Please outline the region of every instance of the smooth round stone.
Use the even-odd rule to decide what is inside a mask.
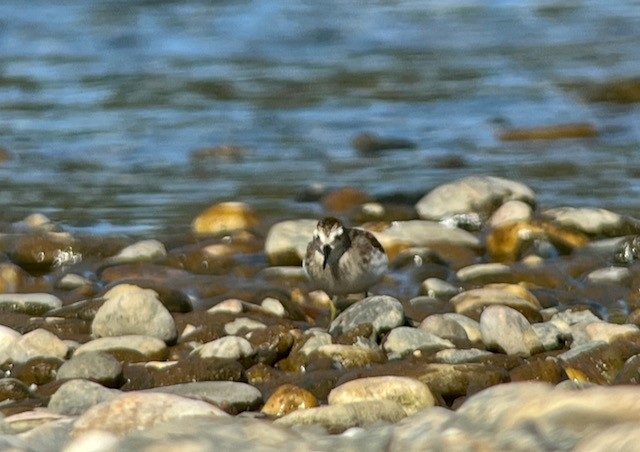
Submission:
[[[80,416],[75,423],[72,434],[76,436],[92,430],[100,430],[109,432],[117,435],[121,435],[147,428],[159,423],[186,416],[206,416],[210,417],[227,416],[224,411],[208,403],[178,396],[171,394],[134,392],[123,395],[113,400],[103,402],[89,409]]]
[[[317,398],[310,392],[297,386],[290,384],[284,384],[277,388],[265,403],[261,411],[262,413],[276,417],[281,417],[294,411],[299,410],[316,407],[319,405]]]
[[[542,308],[535,298],[527,299],[504,290],[488,288],[482,288],[468,290],[452,298],[450,301],[455,307],[456,313],[462,314],[475,319],[479,318],[484,309],[490,306],[498,305],[507,306],[520,312],[529,319],[536,320],[540,318],[539,310]]]
[[[20,337],[14,344],[10,351],[10,359],[15,363],[23,363],[34,357],[46,357],[65,358],[69,350],[68,345],[53,334],[43,329],[36,329]]]
[[[192,224],[192,231],[196,234],[221,234],[239,230],[244,230],[252,228],[259,224],[259,219],[248,204],[240,202],[223,202],[210,207],[195,218]]]
[[[424,331],[441,338],[456,341],[465,341],[469,340],[466,332],[463,326],[455,320],[440,314],[435,314],[426,318],[420,323],[419,328]]]
[[[319,356],[326,357],[331,359],[343,368],[352,368],[365,367],[374,364],[380,364],[386,362],[386,357],[382,351],[368,348],[364,348],[356,345],[331,344],[320,346],[315,353]]]
[[[92,334],[96,337],[108,337],[130,335],[136,335],[153,336],[168,342],[176,341],[177,331],[173,317],[159,299],[155,291],[128,284],[122,284],[113,288],[103,295],[106,300],[98,310],[92,322]]]
[[[118,254],[105,260],[112,264],[116,263],[120,264],[155,260],[166,256],[167,252],[164,244],[157,240],[153,239],[139,241],[122,249]]]
[[[56,288],[63,290],[73,290],[84,286],[88,286],[92,284],[90,280],[80,275],[70,273],[66,274],[56,282]]]
[[[513,201],[508,201],[501,205],[493,214],[489,220],[489,226],[494,227],[503,226],[507,224],[531,220],[533,213],[531,205],[519,200],[511,200]]]
[[[232,414],[236,414],[244,411],[257,409],[262,403],[262,393],[256,388],[246,383],[230,381],[199,381],[194,382],[158,387],[140,392],[165,393],[172,394],[188,398],[207,402],[216,406],[228,413]]]
[[[271,266],[283,265],[300,266],[306,253],[307,244],[311,241],[318,220],[306,219],[300,220],[292,220],[276,223],[270,229],[266,238],[265,245],[265,252]]]
[[[433,356],[438,363],[451,364],[457,364],[474,362],[478,362],[495,354],[486,350],[472,349],[466,349],[462,350],[454,349],[446,349],[438,352]]]
[[[53,295],[44,293],[38,293],[18,294],[8,293],[6,294],[0,294],[0,309],[8,309],[15,312],[26,313],[32,315],[39,315],[53,309],[60,308],[62,305],[62,301],[57,297]]]
[[[464,282],[480,282],[487,283],[513,276],[513,271],[510,266],[500,263],[483,263],[481,264],[474,264],[461,268],[456,274],[457,279]]]
[[[261,301],[261,306],[268,312],[279,317],[284,317],[287,313],[286,309],[278,299],[270,297],[268,297]]]
[[[352,330],[365,323],[370,323],[373,327],[376,334],[383,333],[401,325],[404,321],[404,311],[401,303],[395,298],[385,295],[379,295],[366,298],[352,305],[340,314],[332,323],[329,332],[333,335],[339,336]]]
[[[578,324],[585,324],[601,322],[603,321],[588,309],[567,309],[553,314],[549,322],[556,324],[561,329],[563,329],[563,325],[567,325],[572,326]]]
[[[123,372],[122,364],[111,355],[103,352],[97,352],[93,353],[82,353],[73,357],[62,365],[58,370],[57,375],[57,380],[79,378],[93,381],[108,387],[116,387],[121,383]]]
[[[403,304],[406,318],[410,320],[411,324],[418,324],[427,317],[431,315],[452,312],[454,307],[448,301],[427,296],[419,296],[410,299]]]
[[[590,283],[609,283],[621,285],[628,285],[631,281],[632,275],[630,270],[625,267],[612,267],[614,266],[594,270],[587,275],[586,278]]]
[[[385,249],[392,249],[400,245],[404,247],[423,247],[443,243],[472,248],[480,248],[481,244],[480,240],[474,235],[462,229],[446,226],[440,223],[432,221],[416,220],[410,220],[406,221],[394,221],[388,228],[381,232],[375,234],[378,239]]]
[[[4,363],[9,359],[11,350],[22,335],[20,333],[4,325],[0,325],[0,364]]]
[[[0,293],[14,293],[23,287],[26,287],[31,279],[31,276],[20,267],[11,263],[0,263]]]
[[[264,323],[251,319],[242,317],[244,318],[237,318],[231,322],[227,323],[224,327],[224,330],[227,335],[235,335],[240,333],[245,334],[250,333],[248,332],[264,329],[267,327]]]
[[[456,348],[453,343],[421,329],[409,327],[396,327],[387,336],[383,344],[383,348],[390,359],[396,359],[418,351],[422,354],[428,355],[447,348]]]
[[[62,384],[58,389],[51,397],[47,409],[55,413],[73,416],[79,415],[83,413],[93,406],[103,402],[112,400],[122,394],[119,390],[109,389],[95,382],[83,379],[73,379]]]
[[[430,297],[446,299],[449,299],[454,296],[461,292],[461,288],[438,278],[429,278],[422,282],[421,289],[421,293],[422,293]]]
[[[441,316],[448,320],[452,320],[458,323],[464,329],[467,336],[472,343],[478,343],[482,341],[482,336],[481,334],[479,322],[464,315],[456,313],[445,313]]]
[[[331,405],[294,411],[274,421],[274,424],[284,426],[307,425],[320,425],[333,434],[340,433],[352,427],[367,427],[380,422],[389,422],[394,423],[407,416],[401,404],[388,400],[374,400],[357,402],[347,404]]]
[[[505,353],[527,357],[542,351],[542,345],[539,340],[537,335],[525,317],[517,311],[508,307],[502,306],[490,306],[485,309],[480,318],[480,327],[483,341],[488,349],[496,349]]]
[[[621,325],[602,322],[596,322],[585,325],[584,330],[590,341],[602,341],[610,343],[619,338],[624,337],[636,340],[640,338],[640,330],[637,325],[627,324]]]
[[[82,257],[68,250],[73,250],[73,239],[70,234],[49,232],[45,234],[30,234],[18,237],[11,250],[7,253],[13,262],[28,271],[49,271],[53,268],[68,260],[72,262],[81,260]]]
[[[16,232],[20,233],[37,232],[47,232],[51,231],[55,229],[55,224],[51,222],[51,220],[43,214],[39,213],[33,213],[21,220],[12,224],[12,229]]]
[[[222,312],[234,314],[238,314],[243,312],[243,301],[236,299],[228,299],[223,301],[208,309],[207,312],[213,314],[213,313]]]
[[[74,357],[84,353],[104,351],[109,352],[120,350],[131,350],[137,352],[151,360],[157,359],[160,360],[166,356],[167,350],[167,346],[165,342],[155,337],[150,336],[132,335],[127,336],[107,337],[92,340],[82,345],[75,350]]]
[[[373,400],[389,400],[397,402],[403,407],[407,415],[412,415],[426,408],[434,406],[435,400],[429,388],[421,382],[415,379],[397,376],[381,376],[356,379],[345,383],[333,389],[330,393],[328,399],[329,405],[341,404]]]
[[[621,215],[604,209],[584,207],[579,208],[571,207],[560,207],[544,210],[541,214],[564,227],[576,229],[587,234],[594,235],[614,236],[625,235],[638,232],[636,227],[631,226]]]
[[[241,337],[233,336],[226,336],[202,345],[193,351],[192,354],[196,354],[201,358],[239,359],[245,357],[251,356],[254,352],[253,346],[251,344],[248,340]]]
[[[535,194],[530,188],[521,183],[497,177],[487,176],[472,176],[445,184],[437,187],[420,199],[416,205],[416,209],[421,218],[433,220],[442,220],[456,215],[470,213],[479,213],[486,217],[492,213],[496,206],[511,200],[519,200],[531,204],[535,204]]]

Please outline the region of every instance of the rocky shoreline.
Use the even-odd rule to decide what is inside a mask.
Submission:
[[[640,359],[640,221],[603,209],[570,207],[540,208],[533,190],[518,182],[495,177],[469,177],[434,188],[414,206],[382,205],[354,189],[337,191],[321,200],[325,210],[373,232],[389,254],[391,270],[369,297],[350,300],[336,319],[329,324],[327,295],[310,290],[300,263],[316,219],[276,221],[262,218],[243,202],[216,204],[193,221],[193,231],[182,236],[134,241],[126,237],[76,237],[36,213],[0,233],[0,361],[5,376],[0,381],[0,449],[33,451],[224,450],[240,447],[255,450],[631,450],[638,442]]]

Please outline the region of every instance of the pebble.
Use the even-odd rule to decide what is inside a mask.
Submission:
[[[125,394],[114,399],[103,402],[90,408],[81,415],[74,423],[72,435],[77,436],[93,430],[107,431],[116,435],[121,435],[150,427],[156,424],[177,418],[188,416],[206,416],[210,417],[227,416],[224,411],[205,402],[190,399],[171,394],[155,393],[143,393],[135,392]]]
[[[246,411],[256,410],[262,404],[263,400],[262,393],[256,388],[248,384],[242,382],[226,381],[199,381],[167,386],[141,391],[143,393],[163,393],[172,394],[191,399],[204,401],[216,406],[228,413],[235,414]]]
[[[527,357],[542,351],[542,346],[535,331],[525,317],[517,311],[505,306],[489,306],[482,313],[480,319],[480,328],[484,344],[491,350],[492,349],[505,353]]]
[[[438,278],[429,278],[422,282],[421,289],[421,293],[422,293],[430,297],[437,298],[447,299],[447,300],[461,292],[461,288]]]
[[[530,204],[519,200],[512,200],[506,202],[493,212],[489,220],[488,225],[493,228],[519,222],[532,220],[533,214],[533,210]]]
[[[328,398],[329,405],[341,404],[372,400],[389,400],[397,402],[403,407],[408,416],[435,405],[435,398],[427,386],[416,379],[396,376],[382,376],[357,379],[342,384],[331,391]]]
[[[558,207],[542,211],[542,215],[565,227],[573,228],[590,235],[615,236],[627,235],[633,233],[638,233],[638,226],[630,224],[625,218],[618,214],[605,209],[598,208],[582,207],[578,208],[572,207]]]
[[[104,294],[105,301],[96,313],[92,323],[92,334],[96,337],[108,337],[130,335],[139,335],[156,337],[168,343],[175,341],[177,334],[176,326],[172,316],[160,301],[156,292],[149,289],[142,289],[134,285],[122,284],[113,288]]]
[[[609,283],[626,286],[631,282],[632,274],[628,268],[624,267],[612,267],[614,266],[594,270],[587,275],[586,278],[590,283]]]
[[[98,383],[84,379],[72,379],[62,384],[51,397],[47,409],[55,413],[72,416],[76,416],[82,414],[90,408],[100,403],[112,400],[121,395],[121,391],[113,389],[109,389]]]
[[[486,219],[492,214],[496,207],[508,201],[517,200],[531,204],[535,204],[535,194],[530,188],[519,182],[491,176],[472,176],[438,186],[418,201],[416,208],[421,218],[433,220],[442,220],[460,214],[481,213]]]
[[[225,324],[224,328],[224,332],[228,335],[241,335],[249,333],[253,331],[264,329],[267,327],[264,323],[251,319],[242,317],[244,318],[237,318],[231,322]]]
[[[331,325],[329,331],[333,335],[340,335],[345,334],[363,324],[367,323],[372,324],[375,334],[381,334],[403,324],[404,318],[404,311],[401,303],[396,299],[392,297],[383,295],[369,297],[354,304],[338,315]]]
[[[316,407],[319,405],[317,398],[310,392],[297,386],[290,384],[284,384],[276,389],[266,401],[261,411],[262,413],[276,417],[281,417],[294,411],[299,410]]]
[[[15,363],[23,363],[34,357],[46,357],[65,358],[69,350],[69,346],[52,333],[43,329],[39,328],[23,335],[17,339],[10,350],[9,355],[10,359]]]
[[[107,259],[107,262],[111,264],[121,264],[155,260],[166,256],[167,252],[163,243],[154,239],[150,239],[137,242],[124,248],[117,254]]]
[[[302,262],[305,255],[307,246],[312,237],[317,224],[318,220],[306,219],[301,220],[292,220],[276,223],[270,229],[266,238],[265,245],[265,252],[270,264],[274,266],[284,265],[299,266]]]
[[[527,299],[504,290],[489,288],[482,288],[478,289],[472,289],[461,293],[449,300],[455,307],[456,313],[465,315],[474,319],[478,319],[483,311],[488,307],[494,305],[500,305],[509,307],[522,313],[528,320],[539,320],[540,316],[539,311],[541,307],[539,303],[535,298],[531,299]]]
[[[388,400],[370,400],[364,401],[324,406],[294,411],[274,421],[274,424],[282,426],[307,425],[311,424],[320,425],[333,434],[340,433],[350,428],[357,427],[366,427],[381,422],[396,422],[405,417],[406,413],[402,405],[394,401]]]
[[[456,320],[441,314],[434,314],[423,320],[419,326],[420,329],[441,338],[460,343],[465,341],[469,341],[469,338],[463,326]]]
[[[5,363],[10,357],[11,351],[15,343],[21,338],[21,334],[13,329],[3,325],[0,325],[0,364]]]
[[[401,246],[405,248],[412,247],[422,247],[444,243],[472,248],[480,248],[480,241],[476,236],[462,229],[453,227],[449,227],[435,221],[413,220],[406,221],[395,221],[385,230],[375,235],[387,252],[392,249]]]
[[[397,359],[409,354],[429,355],[447,348],[455,348],[455,345],[450,341],[439,337],[424,330],[410,327],[397,327],[390,331],[383,344],[383,349],[387,354],[389,359]]]
[[[249,341],[241,337],[233,336],[226,336],[207,343],[195,349],[191,354],[196,354],[202,358],[238,359],[250,356],[254,353],[254,349]]]
[[[40,315],[50,310],[62,307],[62,301],[57,297],[53,295],[45,293],[13,294],[6,293],[4,294],[0,294],[0,309],[16,312],[26,313],[32,315]]]
[[[149,360],[160,360],[166,357],[167,349],[166,343],[160,339],[151,336],[133,335],[127,335],[127,336],[107,337],[95,339],[80,346],[74,351],[74,357],[84,353],[101,351],[110,352],[120,350],[130,350],[138,353],[142,356]]]
[[[93,353],[82,353],[73,357],[59,368],[57,372],[57,379],[59,380],[79,378],[93,381],[108,387],[119,387],[122,382],[123,371],[122,364],[112,356],[103,352],[97,352]]]
[[[202,234],[212,235],[228,233],[239,230],[244,230],[252,228],[259,224],[259,219],[248,204],[240,202],[224,202],[212,206],[203,212],[194,219],[192,225],[192,231],[196,234]]]

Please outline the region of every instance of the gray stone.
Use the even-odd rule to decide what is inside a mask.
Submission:
[[[119,390],[109,389],[97,383],[82,379],[76,379],[63,383],[53,395],[52,395],[47,408],[52,412],[71,416],[80,415],[93,406],[106,401],[112,400],[122,394]]]
[[[493,227],[493,228],[523,221],[529,221],[533,216],[533,210],[530,204],[517,200],[511,200],[513,201],[508,201],[501,205],[493,214],[489,220],[489,226]]]
[[[633,228],[625,218],[618,214],[604,209],[598,208],[583,207],[579,208],[571,207],[560,207],[544,210],[542,214],[564,227],[575,229],[590,235],[602,235],[610,237],[632,233]]]
[[[24,447],[15,450],[23,450],[31,452],[50,452],[64,449],[65,445],[69,441],[69,436],[73,426],[74,419],[70,418],[65,418],[48,422],[22,433],[17,435],[24,443]],[[0,450],[9,450],[7,449],[0,446]]]
[[[145,356],[150,360],[155,359],[161,359],[167,353],[167,346],[165,342],[155,337],[149,336],[130,335],[126,336],[108,337],[95,339],[82,345],[75,350],[74,357],[87,352],[110,351],[124,349],[132,350],[140,353]]]
[[[445,349],[436,353],[434,357],[437,363],[455,364],[479,362],[493,355],[493,353],[485,350],[473,349],[466,349],[462,350],[454,349]]]
[[[223,416],[228,416],[225,412],[214,406],[205,402],[189,399],[171,394],[134,392],[125,394],[114,399],[96,405],[84,412],[75,422],[73,432],[74,436],[96,429],[120,435],[145,429],[162,422],[177,418],[200,415],[212,418]]]
[[[430,297],[445,299],[448,299],[456,295],[462,291],[461,288],[438,278],[429,278],[422,282],[421,288],[421,292],[425,294]]]
[[[317,224],[317,220],[306,219],[286,221],[274,224],[269,231],[265,243],[265,252],[271,265],[300,265],[306,252],[307,243],[311,240],[314,231]]]
[[[97,337],[108,337],[130,335],[141,335],[157,337],[167,342],[175,341],[177,337],[177,332],[174,320],[167,308],[160,301],[155,291],[128,284],[121,284],[108,291],[104,296],[106,300],[98,310],[92,322],[92,334]]]
[[[490,349],[497,349],[506,353],[527,357],[538,352],[542,351],[542,345],[539,340],[537,335],[525,317],[517,311],[505,306],[490,306],[485,309],[480,318],[480,328],[485,345]]]
[[[4,363],[10,358],[11,352],[16,342],[20,339],[21,335],[20,333],[4,325],[0,325],[0,364]]]
[[[609,266],[611,267],[602,268],[591,271],[585,278],[591,283],[609,283],[627,286],[631,281],[632,275],[630,270],[626,267],[619,267]]]
[[[562,349],[567,341],[571,338],[570,334],[565,333],[555,324],[548,322],[544,322],[542,323],[538,323],[531,325],[542,345],[545,350],[549,351]]]
[[[327,332],[316,329],[312,329],[304,333],[309,337],[298,351],[300,353],[307,355],[317,350],[319,347],[332,344],[332,336]]]
[[[254,349],[249,341],[243,338],[235,336],[226,336],[204,344],[193,351],[192,354],[196,354],[203,358],[210,358],[212,357],[226,359],[238,359],[250,356],[254,353]]]
[[[470,340],[463,326],[458,322],[441,314],[434,314],[424,319],[421,323],[419,327],[422,330],[444,339],[462,341]]]
[[[166,256],[167,254],[165,247],[162,243],[154,239],[145,240],[139,241],[121,250],[118,254],[107,259],[107,262],[119,264],[154,260]]]
[[[384,295],[379,295],[366,298],[352,305],[340,314],[331,324],[330,331],[331,335],[340,335],[348,332],[362,324],[371,323],[376,334],[383,333],[403,324],[404,320],[404,311],[401,303],[396,299],[392,297]]]
[[[186,383],[155,388],[140,392],[157,392],[173,394],[192,399],[201,400],[213,404],[229,413],[234,414],[244,411],[258,409],[262,402],[262,394],[257,388],[245,383],[229,381],[200,381],[198,382]]]
[[[478,321],[472,319],[464,315],[456,313],[446,313],[442,316],[448,320],[452,320],[458,323],[464,329],[466,334],[470,341],[474,343],[478,343],[482,341],[482,337],[480,329],[480,325]]]
[[[263,323],[249,318],[241,317],[242,318],[237,318],[230,322],[225,325],[224,328],[225,333],[229,335],[234,335],[240,332],[248,333],[248,332],[256,330],[265,329],[266,325]]]
[[[473,264],[462,268],[455,274],[460,281],[467,282],[495,280],[500,280],[507,276],[509,276],[513,274],[512,268],[505,264],[499,263],[483,263],[479,264]]]
[[[33,315],[41,314],[53,309],[60,308],[62,305],[62,301],[54,295],[45,293],[28,293],[24,294],[10,293],[0,294],[0,308],[7,309],[18,312],[24,312]]]
[[[78,378],[91,380],[105,386],[112,387],[116,387],[120,385],[122,380],[123,372],[122,364],[111,355],[103,352],[96,352],[92,353],[82,353],[73,357],[62,365],[58,370],[57,375],[57,380]]]
[[[497,177],[485,176],[472,176],[442,185],[435,188],[416,203],[416,209],[421,218],[435,220],[443,220],[456,215],[472,213],[479,213],[487,219],[496,207],[510,200],[519,200],[531,204],[535,204],[535,194],[530,188],[521,183]]]
[[[53,334],[43,329],[36,329],[22,336],[16,340],[13,346],[10,350],[10,359],[15,363],[23,363],[34,357],[48,357],[65,358],[69,349],[68,345]]]
[[[328,396],[329,405],[349,403],[371,400],[390,400],[398,402],[409,416],[426,408],[434,406],[435,398],[427,386],[421,382],[411,378],[399,376],[381,376],[375,377],[361,378],[349,381],[333,389]]]
[[[398,245],[420,247],[443,243],[473,248],[480,248],[481,244],[480,240],[474,235],[462,229],[454,227],[449,227],[440,223],[432,221],[416,220],[411,220],[407,221],[395,221],[386,229],[380,233],[376,233],[376,237],[385,248],[391,248]]]
[[[288,414],[274,421],[276,425],[288,426],[316,424],[323,426],[331,433],[339,433],[353,427],[366,427],[381,422],[396,422],[405,417],[405,411],[399,403],[388,400],[374,400],[344,404],[324,406],[295,411]]]
[[[396,359],[409,354],[419,351],[423,354],[431,354],[447,348],[455,348],[454,344],[447,340],[441,338],[421,329],[409,327],[396,327],[387,336],[383,344],[383,348],[388,355],[389,359]]]

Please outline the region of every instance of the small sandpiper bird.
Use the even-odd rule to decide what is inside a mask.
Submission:
[[[347,228],[337,219],[332,217],[326,217],[319,221],[314,232],[313,238],[308,244],[303,265],[312,283],[315,287],[324,291],[333,298],[331,305],[331,321],[335,318],[337,312],[336,305],[337,296],[364,292],[366,294],[369,288],[380,280],[388,269],[388,258],[383,248],[376,238],[369,232],[361,229]]]

